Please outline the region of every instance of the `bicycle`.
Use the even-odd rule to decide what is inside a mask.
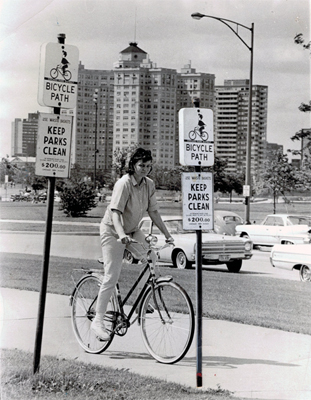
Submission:
[[[193,129],[195,130],[191,130],[189,133],[189,137],[191,140],[195,140],[197,136],[198,135],[203,141],[207,141],[209,137],[208,133],[205,131],[200,132],[200,128],[198,126]]]
[[[97,354],[101,353],[109,347],[115,335],[124,336],[127,332],[129,327],[137,321],[140,326],[144,344],[153,358],[159,362],[167,364],[172,364],[177,362],[185,356],[191,345],[194,333],[194,312],[192,303],[188,294],[180,285],[174,282],[172,276],[162,276],[156,277],[155,266],[158,256],[156,252],[170,245],[166,244],[160,248],[155,248],[155,237],[149,235],[146,239],[147,247],[147,260],[140,253],[141,270],[138,277],[123,300],[121,296],[119,283],[116,286],[115,291],[111,297],[104,319],[105,325],[111,336],[109,341],[101,341],[90,328],[91,323],[95,316],[96,304],[98,293],[103,277],[104,271],[96,269],[88,271],[78,282],[70,298],[73,331],[80,346],[88,353]],[[149,277],[126,315],[124,307],[144,275],[149,269]]]
[[[68,70],[67,70],[64,72],[63,72],[61,63],[55,68],[51,69],[50,74],[51,78],[53,79],[57,79],[57,78],[60,73],[63,77],[65,81],[70,81],[70,80],[72,76],[71,72]]]

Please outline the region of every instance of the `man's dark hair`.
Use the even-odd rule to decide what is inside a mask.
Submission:
[[[150,150],[146,150],[142,148],[137,148],[131,157],[129,163],[127,172],[131,175],[133,175],[135,171],[134,169],[134,165],[139,161],[142,160],[143,162],[152,161],[153,159]]]

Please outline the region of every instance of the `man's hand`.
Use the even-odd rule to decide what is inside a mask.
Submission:
[[[125,245],[132,243],[136,243],[138,242],[131,237],[126,235],[127,236],[124,236],[120,239],[122,244],[127,244]]]
[[[174,244],[174,238],[171,236],[166,239],[166,243],[173,244]]]
[[[121,243],[127,245],[125,244],[129,244],[131,242],[131,238],[128,236],[123,236],[121,239]]]

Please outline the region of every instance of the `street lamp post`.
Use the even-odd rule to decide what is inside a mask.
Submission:
[[[245,193],[245,220],[246,224],[250,224],[250,207],[251,185],[251,151],[252,117],[252,97],[253,75],[253,60],[254,38],[254,24],[253,22],[250,28],[237,22],[231,20],[203,14],[199,13],[193,13],[191,17],[198,20],[204,17],[218,20],[227,26],[242,42],[250,51],[250,67],[249,90],[248,115],[247,137],[246,144],[246,161],[245,184],[246,188]],[[251,33],[251,43],[249,46],[238,33],[238,27],[241,27],[250,31]],[[234,24],[236,27],[235,31],[230,24]]]
[[[93,96],[93,100],[95,104],[95,137],[94,156],[94,190],[96,187],[96,171],[97,155],[98,151],[97,146],[97,140],[98,122],[98,89],[95,89]]]

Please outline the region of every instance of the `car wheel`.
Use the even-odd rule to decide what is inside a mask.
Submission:
[[[226,264],[228,271],[234,273],[238,273],[240,270],[242,266],[242,260],[237,260],[226,263]]]
[[[172,258],[174,267],[180,269],[186,269],[191,267],[191,263],[188,260],[185,254],[182,250],[178,250],[174,252]]]
[[[239,236],[246,239],[250,239],[250,238],[248,234],[244,232],[245,233],[243,233]]]
[[[311,270],[308,266],[304,265],[302,265],[299,271],[300,280],[303,282],[311,282]]]

